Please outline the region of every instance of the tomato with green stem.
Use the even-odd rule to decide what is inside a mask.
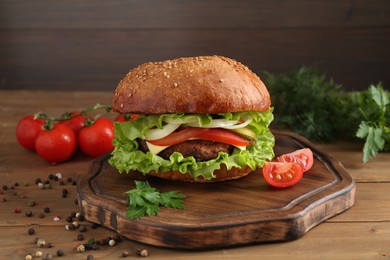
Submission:
[[[74,154],[76,147],[76,138],[75,134],[72,129],[65,125],[60,123],[52,125],[50,129],[44,129],[38,136],[35,142],[35,148],[38,154],[44,159],[52,163],[58,163],[63,162],[67,160]]]
[[[112,142],[114,138],[114,125],[113,121],[105,117],[101,117],[92,122],[91,120],[90,125],[87,125],[81,129],[78,136],[78,140],[79,146],[82,152],[89,156],[93,157],[97,157],[114,149]]]

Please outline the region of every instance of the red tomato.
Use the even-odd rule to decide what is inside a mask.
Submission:
[[[314,160],[312,151],[308,148],[305,148],[286,154],[277,157],[277,161],[282,162],[293,162],[297,163],[302,167],[303,171],[304,172],[308,171],[313,166],[313,162]]]
[[[168,146],[177,144],[188,140],[188,139],[197,137],[200,134],[209,131],[209,129],[207,128],[197,128],[193,127],[195,128],[186,128],[182,130],[173,133],[167,136],[160,139],[154,140],[148,140],[151,144],[161,146]]]
[[[51,130],[45,130],[40,133],[37,138],[35,144],[35,148],[38,154],[44,159],[48,161],[53,163],[57,163],[65,161],[69,159],[73,155],[76,148],[76,137],[72,129],[67,126],[63,124],[55,124]]]
[[[80,149],[87,155],[93,157],[97,157],[101,155],[114,149],[112,142],[114,138],[114,134],[113,121],[107,118],[101,117],[96,120],[92,125],[83,127],[80,131],[78,137],[78,141]]]
[[[18,123],[16,127],[16,138],[20,145],[29,150],[34,151],[35,149],[35,142],[38,136],[43,130],[44,120],[40,119],[34,120],[34,116],[33,115],[29,115],[24,117],[18,122]]]
[[[250,142],[236,134],[227,130],[218,128],[187,128],[173,133],[163,138],[155,140],[147,140],[152,144],[160,146],[168,146],[177,144],[188,140],[192,138],[207,140],[225,143],[238,146],[246,146],[250,145]]]
[[[121,122],[133,121],[134,120],[138,117],[138,114],[119,114],[115,119],[114,121]]]
[[[295,184],[301,180],[303,175],[302,167],[297,163],[270,162],[266,162],[263,167],[262,172],[264,178],[269,185],[279,188],[283,188],[291,186]]]
[[[249,146],[251,143],[247,140],[236,134],[228,130],[219,128],[210,128],[207,132],[199,134],[197,138],[205,140],[215,141],[232,145],[237,146]]]
[[[84,127],[85,123],[85,115],[81,114],[78,112],[71,112],[70,115],[73,116],[72,118],[61,122],[71,128],[75,133],[76,135],[77,136],[81,128]]]

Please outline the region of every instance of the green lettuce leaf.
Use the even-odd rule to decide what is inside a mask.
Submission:
[[[160,172],[166,172],[171,170],[178,171],[182,173],[190,172],[194,179],[201,177],[207,180],[215,178],[214,171],[220,169],[220,165],[224,163],[228,170],[234,167],[241,168],[247,165],[254,170],[258,167],[262,167],[267,160],[271,160],[274,156],[273,148],[275,143],[274,137],[268,127],[273,119],[272,108],[267,111],[261,112],[249,111],[214,115],[196,114],[173,114],[151,115],[140,115],[136,120],[127,122],[116,122],[114,127],[115,129],[114,150],[108,162],[121,173],[135,170],[145,174],[151,171]],[[145,139],[145,130],[155,127],[161,128],[166,117],[176,120],[197,120],[201,126],[207,126],[215,117],[233,120],[251,118],[253,119],[249,126],[257,135],[256,141],[254,145],[248,146],[246,150],[235,149],[231,155],[222,152],[214,159],[202,162],[197,162],[193,156],[185,157],[177,151],[173,153],[168,160],[162,158],[149,152],[145,153],[138,149],[137,138]]]

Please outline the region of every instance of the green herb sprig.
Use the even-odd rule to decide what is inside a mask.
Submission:
[[[157,189],[153,187],[146,181],[135,181],[136,188],[135,188],[124,193],[128,196],[128,210],[126,216],[128,218],[133,219],[142,217],[146,215],[151,216],[155,216],[160,210],[161,205],[169,208],[184,209],[185,207],[183,200],[186,196],[175,191],[171,191],[163,193],[160,193]]]
[[[367,162],[372,158],[376,156],[378,152],[390,150],[390,93],[379,84],[370,86],[367,90],[353,92],[345,91],[342,86],[329,79],[315,67],[304,67],[287,74],[277,75],[265,72],[265,82],[270,93],[275,114],[274,127],[289,129],[300,134],[313,141],[328,142],[339,138],[364,139],[363,156],[363,162]]]

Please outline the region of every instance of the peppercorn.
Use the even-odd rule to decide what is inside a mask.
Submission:
[[[130,253],[126,250],[123,250],[121,254],[123,256],[121,257],[125,257],[129,256]]]
[[[81,245],[78,245],[76,249],[77,252],[84,252],[85,251],[85,247],[82,243]]]
[[[27,210],[25,213],[26,217],[31,217],[33,215],[31,210]]]
[[[37,257],[42,257],[43,254],[42,251],[38,251],[36,252],[35,252],[34,256]]]
[[[58,181],[60,179],[56,176],[54,176],[53,179],[54,181]]]
[[[65,185],[64,181],[62,179],[59,183],[59,185],[63,186],[64,185]]]
[[[92,223],[91,228],[91,229],[95,229],[99,227],[100,225],[96,223]]]
[[[85,249],[86,250],[92,250],[93,248],[92,243],[86,243],[85,245],[84,243]]]
[[[94,256],[92,255],[88,255],[87,258],[87,260],[94,260]]]
[[[44,247],[46,245],[46,241],[43,239],[38,238],[37,242],[36,243],[38,247]]]
[[[92,242],[92,249],[94,250],[98,250],[100,248],[98,244],[94,242],[93,244]]]
[[[35,180],[35,184],[37,184],[37,185],[42,182],[40,178],[36,178]]]
[[[77,236],[77,240],[80,241],[84,240],[84,235],[82,234],[78,234]]]
[[[68,183],[70,183],[74,180],[70,177],[68,177],[67,180]]]
[[[66,225],[68,226],[68,230],[72,231],[76,229],[76,227],[72,224],[68,224],[70,225]]]
[[[17,213],[21,213],[21,209],[19,208],[15,208],[14,211],[14,213],[19,214]]]
[[[42,213],[41,213],[37,216],[40,218],[44,218],[46,216]]]
[[[70,223],[73,222],[73,217],[71,216],[67,216],[66,221]]]
[[[79,223],[77,221],[73,221],[72,223],[75,227],[76,229],[79,225]]]
[[[53,243],[49,242],[50,243],[47,243],[46,247],[50,248],[54,247]]]
[[[45,187],[43,183],[41,182],[40,181],[37,185],[40,189],[44,189]]]
[[[7,198],[3,197],[2,200],[2,202],[6,202],[7,200]]]
[[[62,249],[58,249],[56,253],[58,255],[56,256],[62,257],[60,256],[64,256],[64,251]]]
[[[111,246],[115,246],[116,243],[114,239],[110,239],[112,240],[109,240],[108,244]]]
[[[36,202],[33,200],[29,200],[28,202],[28,206],[30,206],[31,207],[36,205]]]
[[[29,228],[27,231],[28,234],[31,235],[35,234],[35,229],[33,228]]]
[[[116,241],[114,242],[119,242],[123,240],[122,236],[121,236],[117,234],[113,236],[113,239]]]
[[[75,205],[79,205],[79,200],[77,199],[75,199],[74,202]]]
[[[44,185],[45,189],[51,189],[52,187],[53,186],[49,183],[48,183]]]
[[[78,184],[77,183],[74,179],[72,182],[73,187],[74,186]]]
[[[80,214],[77,216],[77,219],[80,221],[84,221],[85,219],[84,215]]]
[[[8,186],[7,185],[3,185],[2,188],[4,191],[8,190]]]
[[[18,181],[17,183],[16,181],[14,184],[15,187],[18,187],[19,185]]]
[[[62,194],[66,194],[67,195],[69,193],[67,189],[63,189],[62,192]]]
[[[87,227],[84,225],[80,225],[79,230],[81,232],[86,232],[87,231]]]
[[[146,249],[138,249],[136,253],[136,255],[143,257],[147,257],[149,254],[148,250]]]
[[[54,176],[55,175],[51,174],[48,176],[48,179],[53,180]]]
[[[25,260],[32,260],[32,255],[29,255],[29,254],[25,256]]]
[[[52,260],[53,257],[52,256],[50,253],[46,253],[46,254],[42,256],[42,260]]]

